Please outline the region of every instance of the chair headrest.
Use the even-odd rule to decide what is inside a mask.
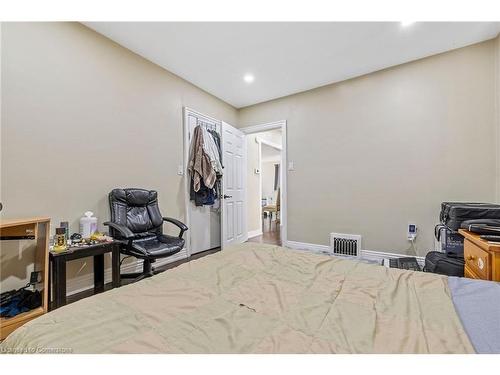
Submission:
[[[136,188],[129,188],[125,189],[113,189],[110,195],[115,199],[124,203],[128,206],[146,206],[157,201],[157,191],[153,190],[149,190]]]

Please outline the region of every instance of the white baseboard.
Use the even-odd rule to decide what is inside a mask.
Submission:
[[[93,288],[94,277],[93,272],[85,275],[79,276],[72,278],[67,281],[67,294],[68,296]],[[187,249],[183,249],[178,253],[170,257],[157,260],[154,264],[154,267],[157,267],[187,258],[188,258],[188,254]],[[127,273],[142,272],[142,260],[137,260],[121,267],[121,273]],[[112,272],[111,268],[105,269],[104,282],[107,283],[111,282],[112,278]]]
[[[331,251],[330,246],[307,243],[292,241],[285,241],[287,242],[283,245],[290,248],[294,249],[303,250],[307,250],[319,253],[331,253]]]
[[[251,238],[262,235],[263,233],[261,229],[260,230],[256,230],[250,231],[248,233],[248,238]]]
[[[295,249],[302,250],[306,250],[318,253],[332,255],[331,247],[327,245],[322,245],[292,241],[287,241],[283,246]],[[369,250],[361,250],[361,257],[370,260],[374,260],[382,262],[383,259],[388,258],[400,258],[409,256],[404,254],[399,254]],[[416,259],[420,266],[423,267],[425,263],[425,258],[416,256]]]

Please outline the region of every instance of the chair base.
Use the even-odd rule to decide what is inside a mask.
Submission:
[[[160,272],[156,271],[152,266],[152,261],[150,260],[144,259],[143,262],[143,271],[141,272],[129,273],[125,274],[121,274],[121,278],[124,279],[135,279],[131,282],[136,282],[146,278],[151,277]]]

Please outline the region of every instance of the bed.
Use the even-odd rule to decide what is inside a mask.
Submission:
[[[28,323],[8,336],[0,348],[3,353],[61,352],[66,353],[476,353],[500,353],[500,284],[387,268],[372,264],[269,245],[245,243],[182,265],[148,279],[100,294],[57,309]]]

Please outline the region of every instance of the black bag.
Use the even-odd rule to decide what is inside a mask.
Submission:
[[[440,252],[432,251],[426,254],[424,272],[428,272],[440,274],[449,276],[453,276],[464,277],[464,270],[465,262],[463,257],[458,256],[451,253],[447,254]]]
[[[496,204],[486,203],[453,202],[452,202],[443,202],[441,205],[440,220],[443,225],[454,231],[458,230],[463,222],[467,220],[480,219],[493,219],[500,220],[500,205]]]
[[[477,219],[475,220],[469,220],[462,222],[461,227],[463,229],[465,229],[471,232],[483,235],[500,235],[500,220],[490,219]]]
[[[42,298],[41,293],[37,290],[31,291],[26,289],[27,286],[17,290],[13,290],[5,292],[0,295],[0,317],[10,318],[38,307],[42,306]]]

